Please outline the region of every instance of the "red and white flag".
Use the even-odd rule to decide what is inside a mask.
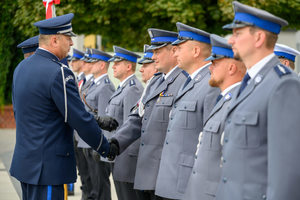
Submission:
[[[46,19],[53,18],[51,17],[56,17],[55,10],[55,4],[60,4],[60,0],[43,0],[43,3],[46,9]]]

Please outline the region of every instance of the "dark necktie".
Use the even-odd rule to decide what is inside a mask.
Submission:
[[[157,88],[163,83],[165,79],[164,76],[161,76],[160,80],[159,78],[159,85],[158,83]]]
[[[184,89],[192,79],[191,78],[189,75],[182,89]]]
[[[220,93],[216,100],[216,105],[218,103],[221,98],[222,100],[223,95],[221,94]]]
[[[94,81],[90,84],[89,89],[95,84]]]
[[[250,81],[250,77],[248,73],[247,72],[242,81],[242,83],[237,96],[239,96],[246,87],[248,84],[249,79]]]

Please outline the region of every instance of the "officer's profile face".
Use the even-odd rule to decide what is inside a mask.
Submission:
[[[93,63],[84,62],[83,68],[82,72],[83,71],[85,75],[90,74],[91,74],[91,70],[93,65]]]
[[[189,67],[193,61],[193,53],[192,55],[193,48],[192,41],[186,41],[182,43],[181,42],[178,46],[177,44],[177,49],[175,53],[175,56],[177,60],[178,64],[178,65],[181,69],[185,69],[189,68]]]
[[[255,35],[251,34],[250,32],[250,28],[249,26],[245,26],[247,27],[237,28],[233,29],[233,33],[231,37],[229,38],[228,43],[232,45],[232,49],[234,53],[234,57],[239,60],[243,60],[249,58],[249,56],[251,56],[255,50]]]
[[[60,47],[59,52],[60,55],[58,57],[61,59],[66,57],[67,56],[71,46],[73,46],[73,42],[71,36],[70,36],[59,34],[57,38],[58,38],[59,46]]]
[[[212,63],[209,67],[210,72],[211,74],[209,82],[209,85],[213,87],[220,87],[224,81],[224,80],[226,76],[226,72],[228,60],[229,59],[223,58],[219,59],[217,59],[212,61]]]
[[[95,75],[96,75],[102,72],[104,68],[105,64],[104,63],[103,61],[98,61],[96,62],[95,62],[92,64],[91,73]],[[104,66],[102,65],[104,64]]]
[[[78,72],[82,66],[82,62],[84,61],[78,60],[72,60],[70,64],[72,67],[72,69],[74,72]]]
[[[169,45],[166,46],[158,49],[153,50],[153,54],[152,59],[156,62],[154,62],[158,71],[164,73],[168,73],[171,67],[174,67],[174,60],[176,60],[176,58],[174,56],[176,50],[173,52],[174,49],[176,49],[176,47]]]
[[[113,67],[112,65],[113,73],[114,77],[120,80],[121,81],[125,79],[126,77],[124,76],[126,76],[129,69],[128,62],[127,62],[124,60],[120,61],[118,61],[114,62]]]
[[[141,67],[139,71],[141,72],[142,81],[146,83],[156,72],[157,74],[157,69],[155,67],[155,63],[144,63]]]

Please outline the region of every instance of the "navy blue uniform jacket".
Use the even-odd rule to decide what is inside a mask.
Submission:
[[[39,185],[57,185],[67,183],[72,183],[76,181],[76,169],[73,144],[73,130],[76,129],[82,139],[86,141],[91,147],[99,152],[103,157],[107,156],[109,145],[97,123],[90,114],[86,112],[83,104],[80,99],[74,75],[70,69],[63,67],[66,88],[67,104],[67,122],[65,122],[65,108],[64,87],[61,66],[57,57],[49,52],[41,49],[37,49],[36,53],[28,58],[23,60],[17,67],[14,72],[13,83],[13,104],[16,123],[16,143],[10,171],[11,175],[20,181],[25,183]]]

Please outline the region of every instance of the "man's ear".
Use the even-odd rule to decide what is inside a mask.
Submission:
[[[265,32],[261,30],[257,30],[254,34],[255,34],[255,47],[260,47],[264,44],[266,43],[267,36]]]

